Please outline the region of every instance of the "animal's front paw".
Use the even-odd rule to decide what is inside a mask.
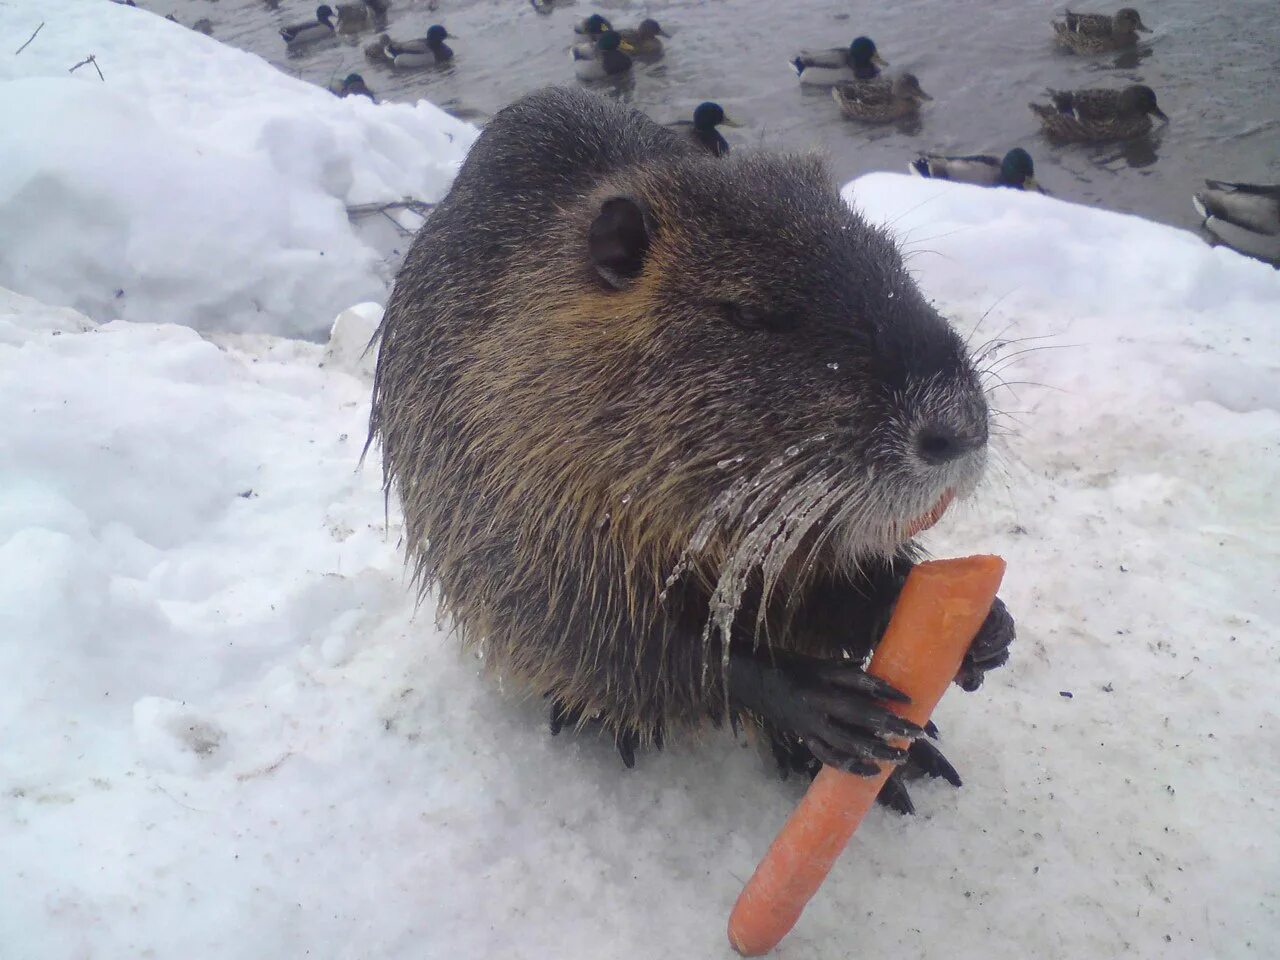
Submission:
[[[881,701],[907,701],[907,697],[891,685],[866,673],[854,660],[827,660],[790,653],[776,652],[751,656],[735,656],[731,662],[731,692],[736,701],[780,729],[802,740],[805,747],[822,763],[859,775],[870,776],[879,772],[877,761],[902,762],[908,752],[888,742],[889,738],[901,737],[914,738],[923,734],[923,729],[891,712]]]
[[[955,678],[955,682],[965,690],[971,692],[981,687],[986,672],[1001,666],[1009,659],[1009,647],[1016,637],[1016,631],[1013,619],[1002,600],[996,597],[988,615],[974,638]]]

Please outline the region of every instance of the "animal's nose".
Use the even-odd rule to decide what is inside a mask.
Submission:
[[[982,446],[986,441],[986,430],[976,433],[963,433],[949,426],[939,423],[930,423],[920,428],[916,433],[915,440],[916,449],[923,460],[930,464],[939,465],[958,459],[970,451]]]

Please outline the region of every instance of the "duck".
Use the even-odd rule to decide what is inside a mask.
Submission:
[[[630,46],[636,55],[655,57],[663,54],[663,45],[659,37],[671,37],[662,28],[657,19],[647,18],[639,23],[635,29],[624,29],[619,31],[623,41]]]
[[[831,92],[833,98],[846,118],[869,122],[888,122],[918,113],[920,102],[934,99],[920,88],[918,78],[913,74],[904,72],[891,80],[885,79],[869,82],[857,82],[833,87]]]
[[[335,31],[335,26],[333,22],[334,12],[327,4],[318,6],[315,19],[282,28],[279,32],[287,45],[298,45],[316,41],[333,36]]]
[[[818,51],[803,51],[790,61],[801,84],[825,86],[875,79],[881,74],[879,68],[889,65],[879,55],[873,41],[865,36],[859,36],[852,41],[849,47]]]
[[[395,68],[417,68],[450,62],[454,56],[453,50],[443,41],[451,36],[442,25],[436,24],[429,28],[424,38],[405,41],[394,41],[385,33],[379,38],[383,58],[390,61]]]
[[[1150,33],[1137,10],[1133,8],[1121,8],[1113,17],[1102,14],[1077,14],[1066,10],[1065,21],[1052,21],[1056,40],[1060,45],[1080,53],[1087,53],[1111,51],[1136,45],[1138,32]]]
[[[359,0],[359,2],[337,4],[337,13],[336,30],[346,33],[357,32],[367,27],[371,22],[380,22],[385,20],[390,4],[390,0]]]
[[[924,178],[941,179],[978,185],[1008,187],[1016,189],[1044,191],[1036,181],[1033,160],[1024,148],[1016,147],[1009,150],[1002,159],[988,155],[954,156],[932,155],[922,155],[907,165],[909,172]]]
[[[670,126],[680,129],[696,143],[715,157],[727,156],[731,150],[729,144],[716,128],[718,126],[736,127],[740,125],[727,117],[722,107],[717,103],[708,101],[700,104],[694,109],[692,121],[686,120],[677,121]]]
[[[1060,140],[1082,142],[1094,142],[1138,138],[1150,132],[1153,116],[1167,123],[1169,118],[1159,108],[1154,90],[1144,85],[1132,85],[1121,90],[1109,89],[1091,89],[1068,91],[1047,90],[1053,104],[1029,104],[1046,133]]]
[[[588,81],[622,77],[630,73],[633,64],[630,56],[625,52],[626,46],[622,41],[621,35],[611,29],[601,33],[590,56],[585,56],[576,46],[573,51],[574,72],[579,79]]]
[[[377,103],[376,97],[373,92],[366,84],[362,76],[358,73],[351,73],[344,78],[340,86],[335,92],[341,99],[350,96],[365,96],[372,102]]]
[[[1273,260],[1280,260],[1280,184],[1264,185],[1206,179],[1204,189],[1193,194],[1192,203],[1203,220],[1202,226],[1225,244],[1243,252]]]

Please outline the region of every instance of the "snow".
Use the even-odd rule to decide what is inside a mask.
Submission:
[[[137,8],[106,9],[105,0],[47,0],[37,3],[0,4],[0,34],[18,45],[43,21],[45,25],[21,55],[0,57],[0,127],[25,133],[8,139],[0,179],[0,284],[108,320],[158,321],[177,317],[200,330],[264,332],[321,339],[337,311],[360,300],[383,299],[390,273],[386,255],[352,231],[346,206],[410,198],[433,202],[441,197],[477,131],[428,103],[375,105],[363,96],[343,99],[282,73],[261,59]],[[89,66],[66,72],[92,52],[107,82]]]
[[[370,387],[365,345],[381,314],[377,275],[312,255],[352,245],[341,204],[443,186],[461,143],[439,135],[458,126],[427,106],[387,109],[317,94],[214,42],[114,4],[49,0],[37,42],[2,63],[6,122],[42,123],[0,173],[1,264],[0,352],[0,606],[0,956],[20,958],[477,958],[728,956],[723,929],[734,897],[799,796],[746,744],[720,732],[646,756],[628,773],[609,744],[588,735],[547,737],[544,705],[511,699],[407,591],[397,511],[382,498],[376,448],[361,462]],[[1011,562],[1003,595],[1020,624],[1013,660],[976,694],[950,693],[937,712],[945,749],[967,783],[915,785],[916,818],[874,811],[777,956],[1267,958],[1280,955],[1277,523],[1280,273],[1170,228],[1035,196],[876,174],[845,188],[867,215],[900,233],[922,287],[974,342],[1006,340],[999,461],[975,502],[952,509],[926,541],[939,556],[995,550]],[[0,33],[26,38],[32,5],[0,7]],[[109,81],[60,75],[89,49],[98,52]],[[30,140],[70,144],[90,131],[101,143],[93,163]],[[204,240],[182,250],[172,238],[205,223]],[[327,345],[273,337],[332,330]],[[412,141],[371,159],[368,143]],[[250,207],[228,207],[252,180]],[[172,70],[160,48],[191,56]],[[126,297],[101,295],[122,276]]]

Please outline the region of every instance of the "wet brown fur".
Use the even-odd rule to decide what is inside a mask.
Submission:
[[[703,347],[671,318],[669,284],[687,265],[702,224],[690,221],[682,184],[697,184],[725,165],[643,118],[572,92],[548,92],[509,109],[512,124],[529,122],[529,130],[572,128],[545,145],[529,144],[529,170],[500,169],[512,150],[501,113],[485,133],[450,194],[420,234],[399,277],[382,328],[370,435],[382,444],[387,487],[403,504],[409,556],[419,590],[439,588],[441,605],[466,644],[481,649],[489,665],[534,694],[555,696],[571,712],[600,716],[615,734],[635,735],[641,743],[725,715],[724,638],[709,630],[712,594],[729,556],[740,545],[751,518],[713,527],[683,574],[670,584],[714,501],[772,469],[779,478],[755,509],[766,514],[786,498],[789,485],[835,461],[827,447],[807,441],[849,429],[820,404],[799,416],[791,397],[827,375],[780,359],[777,376],[761,377],[763,396],[743,396],[740,364],[762,361],[716,328],[716,347]],[[858,602],[854,552],[836,551],[830,529],[815,527],[784,561],[771,591],[758,571],[733,631],[758,625],[754,641],[826,655],[866,652],[862,640],[835,641]],[[776,249],[779,262],[808,255],[803,246],[827,218],[852,216],[834,196],[820,162],[794,157],[785,167],[770,159],[737,161],[739,177],[768,176],[781,200],[758,200],[767,228],[757,240]],[[558,253],[578,249],[603,200],[621,193],[639,198],[659,225],[642,274],[624,290],[605,291],[586,258]],[[889,236],[859,222],[866,259],[847,266],[901,291],[901,310],[932,313],[909,280]],[[937,495],[932,484],[903,482],[888,500],[903,518],[923,512]],[[593,134],[592,121],[612,132],[611,141],[585,144],[579,164],[596,165],[580,176],[570,157],[561,171],[537,168]],[[727,296],[749,296],[758,284],[754,271],[728,264],[716,281]],[[680,365],[697,349],[723,350],[727,363],[708,365],[686,383]],[[485,215],[497,177],[528,176],[530,184]],[[839,355],[853,381],[861,354],[853,347]],[[789,460],[782,451],[792,443],[805,448]],[[571,112],[587,114],[581,133]],[[818,190],[811,211],[802,200]],[[531,223],[527,237],[510,234]]]

